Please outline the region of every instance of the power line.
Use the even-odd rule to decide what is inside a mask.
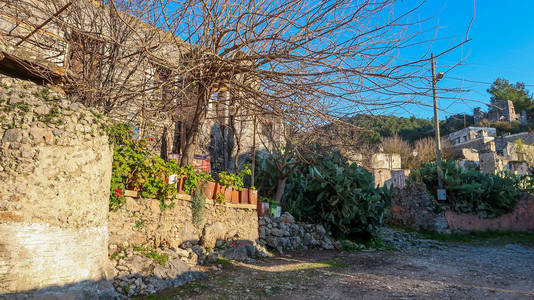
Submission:
[[[472,83],[485,84],[491,85],[494,83],[479,81],[475,80],[471,80],[455,77],[446,76],[445,79],[449,79],[463,81]],[[525,87],[534,87],[534,84],[524,84]]]

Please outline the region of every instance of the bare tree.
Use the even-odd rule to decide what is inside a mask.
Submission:
[[[81,77],[72,79],[77,91],[83,91],[88,103],[103,103],[103,107],[115,109],[122,104],[134,103],[143,118],[153,118],[166,112],[184,121],[184,139],[182,164],[190,164],[214,97],[219,91],[231,89],[231,98],[216,101],[239,106],[250,118],[268,115],[278,119],[293,131],[304,133],[333,121],[358,112],[381,110],[416,102],[416,97],[429,95],[430,82],[428,71],[429,52],[421,46],[431,46],[433,38],[426,40],[424,34],[433,29],[427,19],[415,19],[422,2],[409,9],[400,7],[394,0],[360,1],[341,0],[332,2],[301,0],[280,1],[216,0],[165,1],[153,0],[104,0],[96,8],[91,18],[90,9],[69,9],[68,13],[54,18],[54,22],[71,33],[76,44],[89,49],[97,57],[84,59],[86,65]],[[411,48],[422,50],[420,55],[410,59],[400,57],[400,52]],[[48,15],[52,15],[68,0],[61,0],[48,7]],[[106,47],[87,39],[93,34],[105,38]],[[459,45],[453,45],[434,55],[438,57]],[[155,97],[155,91],[162,91],[166,96]],[[162,80],[146,80],[156,76]],[[144,78],[136,74],[149,73]],[[91,1],[87,1],[86,6],[95,4]]]
[[[140,1],[135,3],[139,8],[127,10],[132,12],[139,11],[141,5],[146,12],[141,18],[177,37],[177,44],[184,42],[193,45],[184,55],[180,64],[168,64],[178,74],[194,85],[196,98],[190,103],[194,108],[188,128],[183,163],[188,163],[196,146],[198,133],[202,129],[211,96],[223,87],[232,87],[232,95],[240,98],[240,105],[247,107],[251,114],[261,115],[267,112],[276,115],[302,130],[306,129],[354,112],[395,107],[413,101],[413,96],[428,94],[430,85],[427,70],[429,53],[425,52],[415,59],[407,60],[399,58],[399,51],[426,43],[431,44],[431,40],[420,40],[421,27],[426,21],[414,20],[413,16],[417,11],[418,5],[394,17],[394,1],[353,1],[315,2],[302,0],[284,1],[263,0],[259,1],[196,0],[192,1]],[[112,7],[132,7],[132,1],[111,1]]]

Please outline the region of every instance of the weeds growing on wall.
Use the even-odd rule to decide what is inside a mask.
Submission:
[[[200,228],[203,219],[205,207],[205,201],[206,199],[204,195],[205,184],[205,180],[202,183],[198,185],[194,192],[192,199],[192,220],[195,227]]]
[[[521,176],[506,173],[494,174],[482,173],[475,169],[463,168],[459,167],[455,161],[452,160],[442,163],[443,183],[447,191],[447,198],[450,203],[450,207],[454,212],[469,214],[476,214],[482,218],[494,218],[513,211],[520,197],[522,192],[529,192],[533,186],[531,177]],[[436,163],[432,162],[422,165],[410,174],[409,180],[413,182],[420,182],[424,183],[430,192],[435,196],[438,185]]]
[[[354,164],[350,164],[339,152],[333,152],[317,150],[303,159],[295,170],[288,178],[285,192],[282,198],[282,206],[300,221],[323,224],[332,234],[336,238],[367,240],[373,236],[379,226],[384,223],[391,201],[391,190],[384,188],[375,188],[373,175],[368,171]],[[276,172],[267,167],[273,165],[267,161],[258,161],[258,178],[264,178],[264,181],[258,180],[259,190],[268,191],[269,187],[264,187],[263,183],[277,182],[277,178],[271,178]],[[264,196],[270,196],[267,192]]]

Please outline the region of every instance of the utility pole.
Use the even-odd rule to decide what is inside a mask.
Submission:
[[[437,95],[436,88],[436,83],[443,77],[444,73],[439,73],[436,75],[435,65],[435,61],[433,53],[431,54],[432,76],[433,105],[434,111],[434,124],[435,128],[436,150],[436,154],[437,172],[438,182],[437,201],[446,201],[446,193],[443,188],[442,177],[442,163],[441,148],[440,133],[438,113]]]

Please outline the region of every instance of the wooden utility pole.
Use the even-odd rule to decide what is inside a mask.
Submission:
[[[437,95],[436,88],[436,83],[442,78],[443,74],[441,73],[436,76],[435,63],[433,52],[431,55],[432,75],[432,85],[433,97],[434,119],[435,132],[436,146],[436,159],[437,167],[438,187],[438,191],[437,196],[438,200],[446,200],[446,196],[443,189],[442,176],[442,161],[441,150],[440,133],[438,113]]]
[[[256,116],[254,117],[253,134],[252,148],[251,152],[252,160],[251,165],[252,163],[251,170],[251,187],[255,186],[254,177],[255,179],[255,170],[256,150],[256,140],[257,124],[257,120]]]

